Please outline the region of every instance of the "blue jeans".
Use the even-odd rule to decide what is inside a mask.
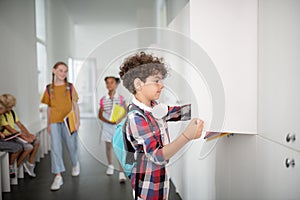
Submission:
[[[76,165],[78,161],[78,134],[77,132],[75,133],[71,136],[69,135],[64,123],[63,122],[61,123],[51,123],[50,125],[51,151],[51,171],[53,174],[57,174],[65,171],[65,168],[63,160],[62,145],[62,140],[64,140],[71,159],[72,166],[76,166]]]

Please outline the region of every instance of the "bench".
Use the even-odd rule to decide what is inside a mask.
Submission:
[[[45,157],[44,156],[49,153],[50,147],[50,137],[48,133],[47,134],[46,122],[44,119],[43,121],[39,121],[30,125],[25,125],[28,130],[32,133],[36,135],[40,140],[40,144],[39,149],[36,155],[36,162],[40,162],[40,159]],[[24,178],[24,170],[22,166],[18,171],[17,174],[18,175],[14,178],[10,179],[10,184],[15,185],[19,184],[18,183],[18,178]],[[2,172],[2,170],[1,169],[2,176],[8,176],[9,179],[9,171],[8,154],[6,153],[7,155],[7,163],[3,163],[7,169],[8,170]],[[4,190],[2,186],[2,192],[9,192],[10,190],[11,189],[7,190]],[[14,164],[16,170],[16,161]],[[5,153],[6,152],[1,152],[1,153]]]
[[[10,192],[11,190],[10,186],[9,169],[9,157],[7,152],[1,152],[0,150],[0,189],[1,195],[3,191],[4,192]],[[0,200],[2,200],[2,195],[0,196]]]

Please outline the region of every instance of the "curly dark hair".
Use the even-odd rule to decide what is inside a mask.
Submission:
[[[120,67],[120,71],[119,73],[120,77],[123,82],[124,87],[128,89],[131,93],[135,94],[136,92],[135,88],[134,87],[134,80],[137,78],[141,79],[141,81],[145,82],[147,77],[155,75],[160,74],[165,78],[168,74],[167,69],[164,63],[163,62],[163,58],[159,58],[154,56],[150,54],[146,54],[144,51],[141,52],[127,58],[126,59]]]
[[[106,76],[104,79],[105,83],[107,80],[107,79],[111,78],[115,80],[118,85],[120,83],[120,79],[118,77],[110,76]]]

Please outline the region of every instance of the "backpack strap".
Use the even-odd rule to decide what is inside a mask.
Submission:
[[[15,112],[12,110],[10,111],[13,117],[13,118],[15,124],[16,120]],[[8,113],[4,113],[4,115],[6,122],[8,122],[7,115],[6,114]]]
[[[16,123],[16,118],[14,110],[11,110],[11,113],[13,117],[14,123]]]
[[[128,105],[131,106],[128,110],[129,110],[129,111],[128,115],[130,112],[133,112],[141,114],[144,119],[146,120],[149,125],[152,132],[154,131],[154,128],[150,120],[144,115],[144,111],[140,108],[138,106],[132,105]]]
[[[6,122],[8,122],[7,116],[5,112],[3,115],[4,115]]]
[[[119,95],[120,101],[120,105],[122,105],[123,107],[124,103],[123,105],[124,101],[123,96]]]
[[[72,99],[73,95],[72,97],[73,93],[74,87],[72,83],[68,82],[67,90],[71,91],[70,92],[70,97],[72,102]]]
[[[131,152],[134,153],[135,151],[134,147],[132,146],[130,142],[127,138],[126,131],[126,127],[128,123],[128,118],[127,116],[122,130],[123,134],[124,142],[125,145],[126,143],[125,148],[125,149],[127,152]],[[149,124],[147,117],[143,114],[143,111],[136,109],[130,109],[128,113],[128,114],[131,113],[139,113],[144,119],[145,117],[145,121],[146,119]],[[129,163],[133,163],[134,162],[134,158],[127,155],[126,154],[126,159]],[[143,148],[141,148],[139,149],[138,150],[139,153],[144,153]],[[151,128],[151,132],[152,131],[152,127],[150,124]]]
[[[13,117],[14,123],[16,123],[16,119],[15,112],[12,110],[10,111]],[[8,122],[7,116],[5,112],[3,115],[4,115],[6,122]],[[2,127],[0,131],[3,132],[5,129],[5,127]]]
[[[140,169],[142,158],[142,153],[144,153],[143,149],[142,149],[137,153],[136,168],[136,173],[134,189],[135,191],[135,197],[134,195],[135,200],[138,200],[139,194],[140,196],[139,185],[139,180],[142,173],[138,172],[140,171]],[[132,112],[141,114],[149,124],[151,128],[151,132],[152,130],[152,124],[150,124],[148,118],[143,114],[144,112],[140,108],[136,106],[132,106],[131,108],[130,106],[130,110],[128,114]],[[134,150],[132,152],[136,151],[135,150],[132,146],[130,142],[128,140],[126,135],[126,131],[123,131],[124,136],[122,137],[126,140],[125,143],[125,148],[129,148],[125,150],[129,151],[129,149],[130,149]],[[122,128],[126,129],[128,119],[127,117],[125,124],[125,126]],[[126,159],[131,158],[126,156]]]
[[[141,114],[145,120],[146,120],[150,127],[152,133],[155,132],[154,127],[152,123],[149,119],[149,118],[145,116],[144,111],[145,110],[143,110],[137,106],[136,105],[132,105],[132,104],[128,106],[128,111],[129,109],[128,115],[131,112],[135,112]],[[160,148],[164,145],[162,145],[162,141],[161,138],[158,140],[156,136],[154,134],[154,138],[155,137],[157,141],[159,141],[157,144],[157,147],[161,147]],[[159,127],[159,126],[155,120],[156,125]],[[126,123],[127,125],[127,122]]]
[[[72,102],[72,98],[74,87],[72,83],[68,82],[67,89],[68,90],[70,91],[70,96]],[[51,84],[48,84],[46,87],[46,91],[48,95],[49,99],[50,98],[51,90],[51,86],[50,88]]]
[[[48,95],[49,99],[50,98],[51,88],[50,89],[50,85],[49,83],[46,87],[46,91]]]
[[[6,122],[8,122],[8,120],[5,112],[3,115],[5,118]],[[2,127],[0,131],[2,132],[7,128],[4,127]]]
[[[135,200],[138,200],[138,196],[139,196],[141,191],[139,189],[139,178],[144,174],[139,172],[142,159],[142,154],[145,152],[141,148],[137,154],[136,169],[135,187],[134,185],[135,195]],[[128,105],[129,110],[128,114],[132,112],[138,113],[146,120],[149,125],[152,132],[154,132],[154,128],[153,125],[149,119],[144,115],[144,111],[140,108],[138,106],[132,105]],[[128,117],[125,122],[125,126],[123,126],[123,137],[125,140],[125,148],[127,151],[134,150],[130,152],[134,152],[135,151],[131,144],[128,140],[126,134],[126,127],[128,119]],[[158,147],[162,146],[161,145],[160,142],[157,143]],[[126,156],[126,159],[130,158]],[[154,137],[156,138],[155,134]],[[130,106],[132,107],[129,107]]]
[[[100,101],[100,105],[103,109],[104,107],[103,98],[101,98]]]

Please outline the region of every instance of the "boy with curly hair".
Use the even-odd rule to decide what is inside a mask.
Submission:
[[[164,87],[163,80],[168,73],[162,59],[151,55],[144,52],[140,52],[126,59],[124,63],[121,65],[119,74],[125,87],[134,95],[132,103],[129,111],[134,109],[140,112],[131,112],[127,115],[126,134],[127,139],[135,149],[135,157],[138,163],[133,169],[130,177],[134,195],[136,199],[149,199],[153,200],[160,199],[168,199],[169,185],[169,176],[166,167],[168,160],[186,144],[190,141],[194,139],[200,138],[203,127],[203,121],[199,119],[193,118],[182,134],[170,143],[168,130],[166,121],[190,120],[191,111],[191,105],[177,106],[171,106],[165,107],[155,101],[159,98]],[[160,116],[154,111],[161,106],[158,113],[165,113]]]

